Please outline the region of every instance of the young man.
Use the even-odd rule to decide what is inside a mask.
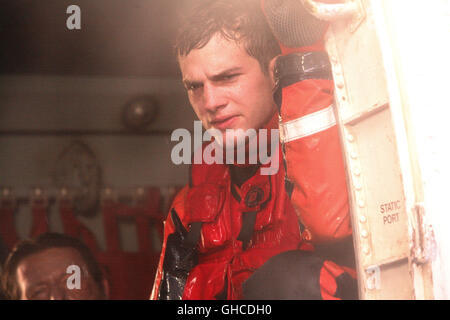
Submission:
[[[172,205],[165,227],[165,237],[151,298],[156,299],[234,299],[253,298],[255,285],[250,284],[244,297],[243,284],[255,271],[273,257],[285,252],[294,252],[295,260],[300,249],[305,249],[297,216],[285,188],[285,170],[282,163],[260,163],[255,164],[247,162],[243,164],[192,164],[190,182],[177,196]],[[176,51],[183,79],[191,105],[205,128],[220,131],[215,140],[225,151],[237,150],[236,145],[245,140],[246,151],[250,152],[251,138],[246,140],[243,135],[246,130],[278,129],[278,108],[272,97],[277,86],[270,71],[271,60],[280,53],[280,48],[269,27],[257,1],[229,1],[218,0],[205,2],[198,7],[182,29],[176,44]],[[270,153],[272,162],[282,158],[281,147]],[[280,143],[270,137],[266,138],[268,151]],[[261,174],[269,165],[278,169],[271,175]],[[303,298],[316,298],[305,285]],[[317,273],[321,272],[322,265],[316,261]],[[337,292],[336,288],[330,288],[330,296]],[[297,298],[281,295],[274,298]],[[337,283],[331,280],[331,286],[337,287]]]

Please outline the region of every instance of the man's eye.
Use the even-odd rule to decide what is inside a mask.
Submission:
[[[224,81],[231,80],[237,77],[239,74],[231,74],[229,75],[224,75],[222,78]]]
[[[33,300],[37,300],[46,299],[48,298],[48,290],[45,288],[40,288],[35,290],[29,295],[29,299]]]
[[[189,84],[191,85],[187,85],[186,88],[189,91],[194,91],[202,87],[202,85],[200,84]]]

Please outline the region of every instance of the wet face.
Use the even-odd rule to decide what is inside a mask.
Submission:
[[[273,83],[269,75],[263,72],[258,61],[247,53],[244,47],[233,41],[227,40],[217,34],[202,48],[193,50],[186,56],[179,56],[179,62],[184,84],[187,90],[190,103],[205,129],[219,129],[223,136],[222,144],[226,145],[226,129],[258,130],[266,125],[276,112],[276,107],[273,101],[272,94]]]
[[[21,294],[21,300],[82,300],[103,299],[102,293],[92,277],[89,273],[86,264],[78,251],[72,248],[51,248],[31,255],[25,258],[19,263],[16,274],[17,281]],[[77,289],[67,283],[73,284],[73,281],[68,278],[76,274],[72,271],[67,273],[67,268],[72,265],[80,266],[80,288]]]

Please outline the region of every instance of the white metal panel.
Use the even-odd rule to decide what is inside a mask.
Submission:
[[[327,47],[333,67],[333,71],[336,87],[336,102],[347,166],[355,244],[357,257],[361,299],[411,299],[415,297],[410,264],[410,233],[402,167],[400,163],[398,140],[398,130],[394,125],[393,112],[387,83],[384,56],[370,1],[362,1],[364,12],[359,15],[357,26],[353,18],[334,22],[327,38]]]

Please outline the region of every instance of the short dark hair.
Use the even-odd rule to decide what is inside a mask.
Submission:
[[[272,33],[259,4],[259,0],[202,0],[198,5],[193,7],[192,13],[185,18],[185,22],[180,29],[175,44],[175,53],[177,57],[188,55],[191,50],[203,48],[210,40],[214,35],[218,33],[228,40],[232,40],[238,43],[242,43],[248,54],[256,59],[259,63],[263,72],[267,74],[270,60],[281,52],[277,41]]]
[[[88,271],[90,273],[102,294],[105,294],[105,288],[103,282],[104,277],[101,269],[90,249],[80,240],[64,234],[54,233],[49,232],[41,235],[34,239],[21,241],[12,250],[5,262],[1,279],[2,288],[5,294],[7,299],[16,300],[20,299],[21,295],[20,289],[18,285],[16,276],[17,268],[22,260],[30,255],[38,253],[50,248],[73,248],[79,253],[87,265]]]

